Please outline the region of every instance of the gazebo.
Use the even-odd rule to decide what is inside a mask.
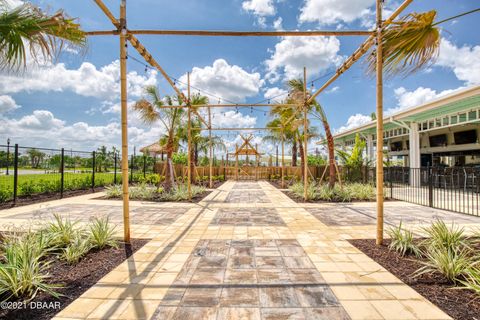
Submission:
[[[157,142],[141,148],[140,147],[140,152],[142,152],[142,153],[156,158],[157,155],[161,155],[161,159],[163,160],[165,152],[165,147],[159,144],[161,143]]]

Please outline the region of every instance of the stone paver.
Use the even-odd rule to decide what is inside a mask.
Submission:
[[[198,204],[131,202],[132,237],[147,237],[153,239],[57,315],[57,319],[314,319],[450,319],[444,313],[352,245],[347,240],[355,238],[373,238],[375,234],[374,216],[376,203],[331,204],[296,203],[267,182],[238,182],[228,181]],[[47,205],[36,205],[0,211],[0,228],[32,222],[38,210],[62,211],[62,215],[82,216],[83,222],[98,214],[118,215],[121,211],[121,202],[96,200],[99,194],[55,201]],[[395,223],[401,220],[409,225],[421,227],[438,217],[450,221],[454,220],[467,228],[479,226],[479,218],[460,215],[399,202],[386,202],[386,222]]]

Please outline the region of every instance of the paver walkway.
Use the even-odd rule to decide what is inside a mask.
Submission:
[[[228,181],[198,204],[132,202],[132,237],[148,237],[153,239],[130,258],[107,275],[78,299],[58,314],[56,319],[309,319],[450,319],[447,315],[346,241],[353,238],[370,238],[374,236],[374,203],[345,204],[297,204],[267,182],[238,182]],[[38,205],[0,211],[1,226],[31,222],[50,213],[57,212],[87,221],[89,216],[109,213],[114,221],[121,218],[121,201],[94,200],[94,196],[83,196],[54,202],[47,207]],[[431,221],[436,217],[453,220],[465,225],[479,224],[478,218],[452,214],[397,202],[388,202],[386,206],[386,221],[394,223],[400,219],[411,225],[420,225]]]

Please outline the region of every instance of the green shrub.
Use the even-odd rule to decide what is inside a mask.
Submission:
[[[13,199],[13,190],[8,188],[4,188],[2,185],[2,188],[0,190],[0,203],[3,203],[8,201],[12,199]]]
[[[188,194],[188,190],[187,185],[183,184],[178,184],[168,192],[165,192],[160,195],[161,199],[167,201],[182,201],[187,200],[189,199]],[[205,187],[195,185],[191,185],[191,189],[192,197],[194,197],[206,191]]]
[[[446,225],[444,221],[438,219],[429,227],[423,229],[427,235],[427,239],[421,244],[428,250],[436,248],[445,249],[454,252],[462,250],[465,247],[469,247],[469,242],[467,237],[464,232],[464,229],[452,224],[451,229]]]
[[[83,234],[85,230],[76,228],[78,221],[73,222],[68,218],[64,218],[58,214],[54,214],[54,221],[48,224],[46,231],[50,234],[53,240],[52,241],[54,245],[61,248],[69,246],[70,244],[82,234]]]
[[[92,248],[89,237],[82,237],[78,232],[72,240],[70,244],[64,248],[63,247],[60,256],[60,258],[66,261],[67,263],[72,264],[77,263],[80,259],[82,257]]]
[[[122,185],[110,185],[112,186],[107,186],[105,189],[105,194],[107,198],[121,198],[123,194],[123,192]]]
[[[129,198],[133,200],[153,200],[158,193],[158,190],[156,186],[152,186],[144,183],[138,185],[129,187]]]
[[[118,244],[114,237],[116,227],[109,225],[109,216],[102,218],[96,218],[91,222],[89,226],[90,232],[90,242],[94,248],[102,249],[107,246],[118,247]]]
[[[50,263],[43,259],[48,251],[45,247],[47,240],[42,237],[46,234],[41,233],[41,235],[30,233],[17,238],[9,239],[5,242],[3,249],[4,253],[2,261],[0,264],[0,295],[7,294],[7,300],[12,297],[30,300],[34,298],[40,290],[58,298],[59,294],[55,290],[61,286],[47,283],[49,277],[48,272],[48,268]]]
[[[355,200],[374,200],[376,196],[375,188],[371,185],[367,184],[354,183],[341,186],[336,184],[334,188],[330,188],[325,184],[318,185],[312,182],[308,184],[307,194],[309,199],[314,200],[319,200],[337,202],[349,202]],[[293,193],[299,197],[304,197],[304,187],[303,182],[293,183],[289,188]]]
[[[480,295],[480,270],[478,266],[479,261],[480,261],[479,257],[477,257],[477,265],[472,267],[468,268],[465,274],[465,279],[463,280],[459,280],[459,282],[463,285],[462,289],[467,289],[473,291],[478,295]]]
[[[467,247],[460,250],[451,250],[448,248],[443,246],[433,247],[430,247],[423,253],[426,258],[426,261],[419,261],[423,266],[414,273],[414,277],[417,277],[423,274],[427,274],[438,273],[444,276],[448,280],[455,283],[462,276],[464,276],[471,267],[473,263],[470,250]]]
[[[25,196],[30,196],[38,192],[36,183],[33,181],[27,181],[20,184],[19,185],[19,194]]]
[[[389,245],[389,249],[397,252],[404,256],[407,254],[413,254],[416,256],[420,256],[421,252],[419,248],[415,245],[413,235],[414,234],[410,231],[402,228],[402,223],[401,221],[398,227],[392,227],[387,230],[387,234],[391,237],[391,242]]]

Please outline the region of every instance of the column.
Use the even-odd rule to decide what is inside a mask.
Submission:
[[[413,187],[420,187],[420,168],[421,164],[420,141],[420,137],[418,129],[418,125],[415,121],[410,124],[409,141],[409,152],[410,174],[410,185]]]

